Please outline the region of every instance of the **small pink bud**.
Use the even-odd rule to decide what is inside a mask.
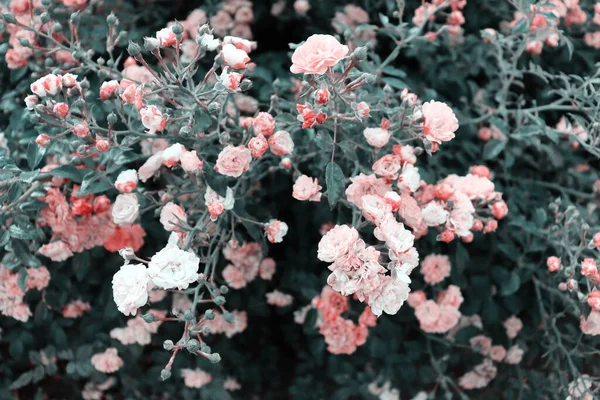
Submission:
[[[46,134],[39,134],[35,141],[38,146],[43,147],[47,147],[49,144],[51,140],[49,136]]]

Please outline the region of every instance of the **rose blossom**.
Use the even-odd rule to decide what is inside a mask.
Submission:
[[[139,214],[139,204],[136,194],[126,193],[125,194],[121,194],[117,197],[113,206],[112,212],[113,220],[116,224],[120,225],[124,225],[131,224],[136,220]]]
[[[518,334],[523,327],[523,324],[521,320],[515,316],[511,316],[511,317],[507,319],[504,323],[504,326],[506,330],[507,337],[511,339],[514,339]]]
[[[318,259],[325,262],[333,262],[346,254],[350,248],[359,238],[358,232],[357,230],[346,225],[337,225],[326,233],[321,239],[318,246]]]
[[[138,172],[139,179],[143,182],[145,182],[153,176],[160,168],[163,164],[163,151],[160,151],[149,157],[146,161],[140,168]]]
[[[164,117],[161,111],[154,105],[151,105],[140,109],[140,115],[141,121],[144,127],[148,129],[147,134],[153,134],[157,132],[161,132],[165,128],[166,124],[166,117]]]
[[[179,163],[181,156],[186,150],[184,146],[179,143],[175,143],[166,149],[162,152],[163,164],[167,167],[172,168]]]
[[[117,190],[118,190],[122,193],[129,193],[133,191],[136,187],[138,182],[138,176],[136,171],[132,169],[121,172],[115,182],[115,186]]]
[[[447,220],[449,213],[445,210],[443,206],[437,202],[430,202],[421,210],[421,214],[426,225],[429,226],[439,226],[444,224]]]
[[[44,245],[39,249],[39,253],[49,258],[53,261],[59,262],[64,261],[73,256],[73,253],[65,242],[58,240]]]
[[[322,35],[316,34],[309,37],[306,41],[295,50],[292,56],[292,64],[290,71],[295,74],[305,73],[306,74],[315,74],[322,75],[326,72],[328,68],[335,65],[346,56],[349,50],[347,46],[340,44],[332,35]]]
[[[268,141],[270,146],[271,152],[276,155],[281,155],[279,156],[290,154],[294,151],[294,143],[288,131],[279,131],[274,134],[270,136]]]
[[[119,82],[116,80],[112,80],[103,83],[100,88],[100,99],[104,101],[108,99],[113,96],[119,87]]]
[[[181,155],[180,160],[182,169],[190,174],[195,174],[202,170],[203,162],[199,159],[195,150],[191,151],[184,151]]]
[[[363,134],[368,144],[376,148],[380,148],[386,145],[389,141],[391,137],[391,133],[388,130],[377,127],[378,128],[364,128]]]
[[[273,134],[275,126],[275,121],[272,115],[268,113],[264,112],[260,112],[257,116],[253,118],[252,123],[255,135],[261,135],[268,136]]]
[[[454,132],[458,129],[458,122],[451,108],[444,103],[435,101],[431,101],[423,104],[422,109],[424,120],[424,133],[426,138],[433,143],[440,144],[443,142],[453,139],[455,136]]]
[[[267,304],[272,305],[278,307],[284,307],[288,306],[292,303],[293,299],[291,295],[283,293],[277,290],[273,290],[275,291],[266,294]]]
[[[206,372],[199,369],[193,369],[195,370],[185,368],[181,370],[181,374],[184,379],[184,384],[188,387],[197,389],[202,387],[208,384],[212,381],[212,375]]]
[[[297,178],[293,186],[293,190],[292,197],[298,200],[305,201],[315,201],[317,202],[321,200],[321,195],[320,190],[323,188],[318,184],[318,180],[316,178],[312,178],[306,175],[302,175]]]
[[[123,361],[118,355],[116,348],[107,348],[105,352],[96,354],[92,356],[90,361],[95,368],[99,371],[105,373],[111,373],[115,372],[120,369],[123,365]]]
[[[426,282],[434,285],[440,283],[444,279],[450,276],[451,266],[448,256],[442,255],[431,254],[426,256],[421,263],[421,274],[423,274],[424,280]]]
[[[187,223],[187,217],[185,212],[182,207],[172,202],[168,202],[162,209],[160,215],[160,221],[166,231],[174,231],[180,229],[178,225],[182,223]]]
[[[229,66],[235,69],[241,69],[245,68],[250,59],[248,55],[244,50],[236,48],[234,45],[227,43],[222,46],[221,54],[222,54],[225,65]]]
[[[518,345],[513,345],[508,351],[505,358],[504,362],[508,364],[511,364],[515,365],[520,363],[522,359],[524,352],[523,348],[522,350]]]
[[[174,245],[168,245],[152,257],[148,266],[148,274],[154,284],[163,289],[171,289],[176,288],[180,290],[187,289],[189,285],[197,280],[199,276],[197,273],[200,259],[191,251],[185,251]]]
[[[395,280],[390,276],[384,276],[375,292],[371,293],[369,296],[368,302],[374,315],[379,316],[384,312],[391,315],[395,315],[408,297],[410,289],[407,283],[399,279]]]
[[[265,233],[270,243],[278,243],[282,242],[283,238],[288,232],[288,225],[284,222],[275,219],[271,219],[265,226]]]
[[[148,275],[148,271],[144,264],[127,264],[122,266],[118,272],[113,276],[112,283],[114,301],[117,305],[119,311],[126,315],[136,315],[138,308],[146,304],[148,300],[148,291],[152,284]]]
[[[267,280],[271,280],[275,272],[276,268],[276,264],[273,258],[267,257],[261,261],[261,263],[259,267],[259,272],[258,272],[261,279]]]
[[[259,134],[255,137],[251,138],[248,144],[248,147],[250,150],[253,158],[257,159],[261,157],[266,151],[269,147],[267,140],[263,134]]]
[[[252,160],[252,155],[250,150],[243,146],[234,147],[233,145],[228,145],[219,154],[215,167],[216,171],[221,174],[233,177],[238,177],[248,169]]]
[[[382,223],[387,217],[391,216],[392,207],[383,197],[376,195],[364,195],[361,200],[361,210],[364,217],[373,224],[378,225]]]

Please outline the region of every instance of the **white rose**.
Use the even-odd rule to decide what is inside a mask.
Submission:
[[[151,257],[149,265],[148,272],[150,277],[155,285],[163,289],[171,289],[176,288],[180,290],[187,289],[189,285],[197,280],[199,276],[197,273],[200,259],[191,251],[185,251],[174,245],[169,245]]]
[[[137,197],[135,194],[128,193],[126,194],[122,194],[117,197],[112,209],[113,220],[116,224],[121,225],[129,225],[135,222],[139,214],[139,205]]]
[[[145,305],[148,299],[148,291],[151,284],[146,267],[142,264],[129,264],[123,266],[113,277],[112,283],[113,293],[113,297],[119,311],[126,315],[136,315],[137,309]]]
[[[388,130],[380,128],[367,128],[362,132],[368,144],[376,148],[380,148],[386,145],[390,141],[391,134]]]
[[[436,226],[443,225],[446,221],[448,217],[448,211],[445,210],[442,205],[436,202],[430,202],[427,206],[423,208],[421,213],[423,217],[424,221],[427,226]]]
[[[398,181],[398,186],[399,190],[403,191],[414,192],[418,190],[420,186],[420,175],[417,168],[412,164],[406,164],[403,169]]]
[[[369,297],[368,302],[374,315],[379,316],[384,312],[391,315],[395,315],[407,298],[410,291],[408,284],[402,279],[395,280],[390,276],[385,276],[382,280],[381,285],[376,292],[371,294]]]
[[[207,205],[215,202],[222,203],[225,210],[229,210],[233,209],[235,202],[233,192],[231,188],[227,187],[226,192],[226,197],[222,197],[215,191],[211,187],[207,186],[207,189],[204,197],[205,203]]]

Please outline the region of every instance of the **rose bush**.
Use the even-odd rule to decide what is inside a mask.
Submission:
[[[330,2],[225,0],[201,5],[159,1],[87,0],[9,0],[1,2],[0,49],[6,64],[1,70],[0,132],[0,365],[1,398],[191,398],[478,399],[593,399],[599,393],[600,275],[597,265],[600,245],[598,156],[600,3],[566,0],[473,2],[463,0]]]

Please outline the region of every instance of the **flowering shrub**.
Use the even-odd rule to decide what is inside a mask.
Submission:
[[[461,0],[347,2],[226,0],[201,7],[159,1],[14,0],[2,2],[2,52],[4,56],[0,153],[0,244],[1,382],[10,389],[1,396],[25,398],[281,398],[456,399],[478,398],[593,399],[600,390],[597,358],[600,330],[598,179],[598,62],[600,5],[574,0],[476,2]]]

